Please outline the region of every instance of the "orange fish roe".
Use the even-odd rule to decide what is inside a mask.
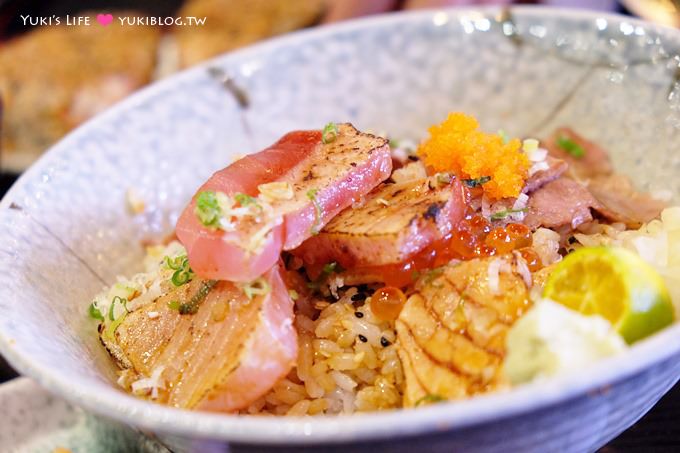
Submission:
[[[497,134],[488,134],[478,130],[479,124],[474,117],[458,112],[450,114],[444,122],[429,129],[430,137],[419,146],[418,153],[427,165],[432,167],[437,172],[451,172],[464,179],[477,179],[485,177],[492,177],[482,185],[485,193],[489,198],[496,199],[517,197],[524,186],[530,165],[529,159],[521,149],[521,142],[516,138],[503,143],[503,138]]]

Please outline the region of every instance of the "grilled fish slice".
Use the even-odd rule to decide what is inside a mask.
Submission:
[[[421,278],[416,285],[416,292],[409,297],[396,323],[399,355],[402,361],[406,381],[404,403],[406,407],[413,406],[433,395],[446,399],[458,399],[504,386],[500,371],[505,350],[504,341],[507,330],[529,307],[528,289],[521,276],[516,273],[510,257],[477,259],[433,271]],[[504,260],[504,270],[498,274],[498,288],[492,288],[489,283],[495,260]]]
[[[118,362],[129,368],[126,372],[128,382],[156,375],[158,391],[156,401],[175,407],[213,411],[229,412],[244,408],[268,391],[279,379],[287,374],[295,363],[297,352],[297,335],[292,326],[293,316],[293,304],[276,266],[263,277],[270,289],[268,293],[248,299],[241,288],[232,283],[196,279],[179,287],[173,287],[158,299],[129,313],[115,331],[113,338],[102,335],[102,340],[110,351],[116,351]]]
[[[462,184],[457,180],[438,182],[436,177],[408,181],[403,183],[382,185],[368,195],[363,205],[347,209],[331,220],[319,235],[311,237],[293,252],[309,266],[320,265],[335,261],[346,269],[395,264],[403,261],[449,233],[464,215],[466,194]]]
[[[544,144],[551,156],[566,161],[568,165],[568,174],[575,179],[579,180],[592,178],[598,176],[612,174],[613,168],[608,153],[605,149],[581,136],[571,129],[562,127],[556,130],[552,135]],[[567,152],[559,143],[564,140],[571,141],[580,147],[583,151],[583,155],[574,156],[573,153]]]
[[[321,131],[305,131],[289,133],[272,146],[258,153],[247,156],[213,175],[197,192],[219,191],[231,196],[239,192],[252,196],[258,196],[258,185],[275,181],[289,183],[293,193],[292,198],[271,201],[272,211],[265,225],[246,218],[236,224],[233,232],[205,228],[195,214],[196,196],[191,202],[178,221],[176,231],[178,237],[187,250],[192,269],[201,277],[234,281],[251,281],[266,271],[278,260],[281,250],[291,250],[317,232],[334,216],[370,191],[390,175],[392,164],[387,140],[368,134],[361,133],[349,124],[339,124],[336,139],[327,144],[322,143]],[[264,228],[268,228],[260,245],[255,250],[245,246]]]

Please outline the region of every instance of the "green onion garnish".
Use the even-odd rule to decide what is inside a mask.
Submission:
[[[241,206],[245,207],[251,205],[259,205],[257,200],[256,198],[243,193],[235,193],[234,196],[234,200],[238,202]]]
[[[175,271],[170,279],[175,286],[181,286],[190,281],[194,277],[194,273],[190,267],[188,259],[186,255],[179,255],[173,259],[166,257],[165,262],[168,268]]]
[[[92,302],[89,307],[88,311],[91,318],[102,321],[105,319],[100,310],[96,307],[95,302]]]
[[[181,286],[189,281],[190,281],[192,273],[179,270],[172,274],[171,281],[175,286]]]
[[[268,294],[272,290],[269,284],[264,278],[260,277],[255,280],[243,286],[243,290],[247,298],[251,300],[256,296],[260,295],[263,296]]]
[[[344,269],[336,262],[332,262],[324,265],[322,270],[324,274],[330,274],[334,272],[342,272]]]
[[[203,282],[198,291],[193,295],[189,301],[185,303],[181,303],[177,300],[175,300],[168,302],[168,308],[174,310],[178,310],[181,315],[190,314],[194,314],[198,311],[200,303],[205,299],[213,287],[217,284],[218,280],[208,280]]]
[[[115,296],[112,300],[112,302],[109,308],[108,315],[109,319],[114,322],[114,309],[116,302],[120,303],[126,311],[127,313],[126,303],[127,305],[127,300],[118,296]]]
[[[504,145],[510,142],[510,138],[507,133],[503,130],[502,129],[498,131],[498,134],[501,138]]]
[[[585,156],[585,152],[584,148],[574,141],[568,137],[562,136],[557,139],[557,145],[563,150],[572,156],[576,158],[581,158]]]
[[[290,289],[289,291],[288,289],[289,298],[290,296],[291,300],[296,301],[300,298],[299,294],[296,290],[292,289]]]
[[[527,212],[528,208],[523,208],[521,209],[510,209],[496,212],[490,216],[491,221],[492,220],[500,220],[504,219],[509,215],[515,213],[522,213]]]
[[[434,176],[436,176],[436,180],[439,185],[444,185],[449,184],[453,180],[453,176],[451,174],[447,173],[438,173]]]
[[[123,321],[127,315],[128,311],[126,305],[128,300],[115,295],[109,308],[108,317],[112,321],[106,329],[104,335],[108,338],[112,340],[114,339],[114,335],[117,328]],[[114,319],[114,307],[117,302],[121,304],[125,310],[121,315]]]
[[[435,279],[444,274],[444,267],[438,267],[433,269],[429,270],[425,273],[425,283],[430,283]]]
[[[464,179],[462,180],[465,185],[470,188],[473,188],[478,187],[488,182],[492,179],[491,176],[482,176],[482,177],[474,179]]]
[[[204,226],[216,228],[219,224],[221,216],[221,209],[215,192],[211,191],[204,191],[199,193],[196,199],[195,213],[199,220]]]
[[[417,407],[422,404],[429,404],[438,403],[446,400],[445,398],[439,395],[435,394],[427,394],[415,402],[414,406]]]
[[[307,196],[312,202],[314,206],[315,210],[315,221],[311,229],[311,234],[316,236],[319,232],[318,227],[321,221],[322,212],[319,204],[316,198],[319,189],[311,189],[307,191]]]
[[[166,255],[164,260],[167,267],[172,270],[178,270],[182,269],[182,264],[185,259],[186,259],[186,255],[179,255],[174,258],[169,258],[171,257],[167,256]]]
[[[325,126],[322,132],[322,143],[327,144],[333,142],[337,137],[338,133],[338,129],[336,124],[332,122],[328,122]]]

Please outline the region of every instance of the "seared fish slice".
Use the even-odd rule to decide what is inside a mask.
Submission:
[[[416,292],[410,296],[396,322],[399,355],[403,365],[405,378],[404,407],[412,407],[431,397],[447,399],[458,399],[478,393],[485,392],[504,385],[500,370],[505,350],[504,342],[507,330],[529,307],[528,289],[521,276],[516,273],[512,256],[497,258],[476,259],[434,270],[420,279],[416,285]],[[496,279],[498,284],[496,289],[489,281]]]
[[[269,390],[282,377],[290,371],[297,357],[297,335],[292,326],[293,316],[293,304],[276,266],[263,276],[259,289],[268,288],[265,294],[256,295],[249,299],[242,288],[230,282],[195,279],[179,287],[169,286],[170,290],[156,300],[128,313],[116,329],[113,337],[102,334],[102,340],[121,365],[128,367],[124,375],[125,384],[135,391],[137,382],[145,382],[155,375],[155,401],[175,407],[230,412],[246,407]]]
[[[462,218],[465,210],[466,192],[462,184],[457,179],[442,181],[435,177],[407,181],[399,184],[384,184],[369,194],[361,206],[347,209],[330,221],[321,233],[308,239],[293,253],[302,258],[306,265],[321,265],[335,261],[347,269],[400,263],[450,232]]]

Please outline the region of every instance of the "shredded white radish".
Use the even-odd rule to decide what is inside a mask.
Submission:
[[[491,209],[491,205],[488,199],[485,194],[482,196],[481,203],[481,208],[482,216],[487,219],[491,219],[490,218],[492,214]]]
[[[152,399],[156,399],[158,396],[158,389],[165,389],[165,381],[162,377],[162,374],[165,368],[164,366],[160,366],[154,369],[150,377],[137,380],[131,384],[131,388],[134,393],[150,393]]]
[[[560,234],[554,231],[546,228],[539,228],[533,233],[532,240],[534,249],[537,253],[543,265],[547,266],[562,259],[558,251],[560,247],[559,240],[560,242]]]
[[[488,282],[490,291],[494,294],[499,294],[500,271],[504,260],[497,258],[490,262],[487,272],[488,272]]]
[[[529,153],[528,152],[528,157],[531,162],[540,162],[545,161],[548,153],[547,149],[539,148]]]
[[[524,211],[528,205],[529,196],[523,193],[518,196],[518,197],[512,207],[512,210],[518,212],[513,212],[508,215],[509,219],[515,222],[519,222],[523,221],[526,215]]]
[[[518,196],[518,197],[513,205],[512,209],[515,210],[520,210],[525,208],[529,199],[528,195],[527,195],[523,193]]]
[[[519,251],[515,250],[513,253],[516,259],[516,265],[517,271],[523,279],[525,284],[527,288],[531,289],[533,285],[533,281],[531,272],[526,261]]]
[[[545,161],[541,161],[533,164],[530,168],[528,173],[530,177],[539,172],[542,171],[548,170],[550,168],[548,163]]]

